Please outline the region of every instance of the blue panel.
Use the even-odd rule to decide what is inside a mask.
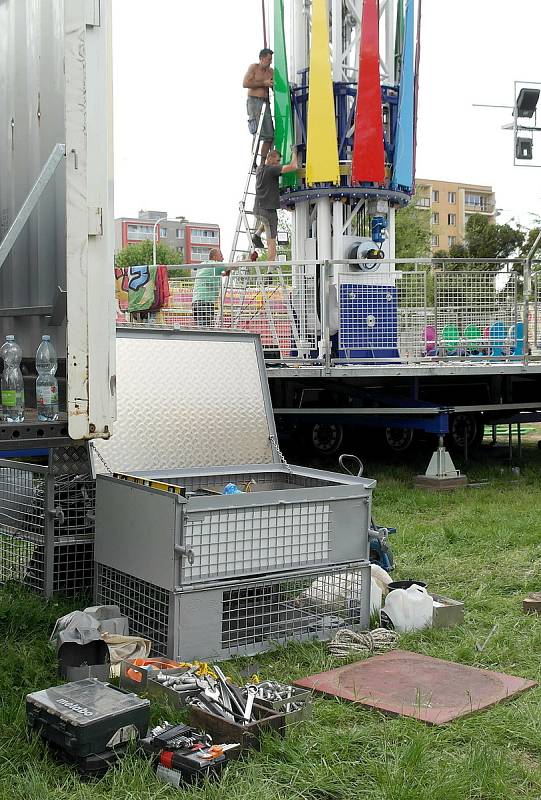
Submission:
[[[408,0],[406,6],[404,40],[404,48],[400,81],[398,118],[394,166],[391,184],[392,189],[400,188],[411,191],[413,186],[413,163],[414,121],[414,0]]]
[[[365,285],[354,283],[342,283],[340,287],[340,315],[339,358],[394,358],[398,356],[397,290],[395,286]]]

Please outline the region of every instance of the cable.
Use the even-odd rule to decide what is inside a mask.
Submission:
[[[336,657],[341,658],[345,658],[356,653],[371,653],[384,652],[395,648],[398,642],[398,635],[395,631],[383,628],[378,628],[370,631],[355,632],[349,629],[343,629],[338,631],[332,641],[328,643],[329,652]]]
[[[264,48],[268,48],[267,37],[266,19],[265,4],[265,0],[261,0],[262,12],[263,30],[263,34]]]

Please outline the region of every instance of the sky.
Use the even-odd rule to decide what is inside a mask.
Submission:
[[[227,258],[249,161],[251,140],[247,127],[242,76],[263,45],[261,0],[144,0],[113,0],[115,216],[134,216],[141,209],[167,210],[170,218],[182,215],[193,221],[216,222],[221,226],[224,253]],[[513,133],[500,127],[511,120],[511,110],[474,107],[477,103],[512,106],[514,98],[514,81],[541,82],[539,35],[541,28],[541,0],[423,0],[417,159],[417,176],[424,178],[493,185],[500,222],[513,220],[530,227],[535,214],[541,216],[541,169],[513,166]],[[541,158],[541,132],[536,145]]]

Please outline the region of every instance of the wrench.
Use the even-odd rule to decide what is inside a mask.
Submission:
[[[246,704],[243,715],[246,722],[250,722],[252,715],[252,711],[253,705],[257,692],[257,688],[254,686],[247,686],[247,699]]]

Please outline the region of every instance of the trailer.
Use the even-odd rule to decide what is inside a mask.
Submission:
[[[111,24],[110,0],[73,0],[49,3],[26,0],[5,0],[0,7],[0,120],[0,338],[13,333],[24,352],[22,365],[27,409],[23,423],[0,424],[0,448],[3,454],[29,452],[46,454],[51,446],[110,436],[115,413],[113,230],[113,198]],[[59,357],[60,418],[56,422],[38,423],[35,411],[35,352],[43,333],[50,335]]]
[[[534,270],[529,289],[524,281],[536,264],[523,260],[446,261],[398,260],[380,261],[378,271],[365,271],[360,261],[322,262],[312,261],[238,265],[223,282],[222,292],[211,327],[247,331],[260,334],[280,443],[294,456],[333,455],[343,450],[360,449],[399,454],[414,448],[421,438],[436,443],[441,435],[452,448],[468,455],[481,442],[486,425],[539,421],[541,414],[541,286]],[[152,323],[176,327],[193,326],[191,306],[194,278],[172,279],[169,305],[153,317]]]
[[[57,0],[48,3],[31,0],[4,0],[0,5],[0,328],[0,340],[12,333],[21,347],[26,407],[23,423],[0,423],[0,582],[16,581],[48,597],[55,591],[78,596],[92,586],[93,566],[95,485],[89,460],[89,440],[111,436],[115,416],[114,279],[111,28],[110,0]],[[57,350],[60,410],[58,421],[39,422],[35,408],[35,352],[43,334],[49,334]]]

